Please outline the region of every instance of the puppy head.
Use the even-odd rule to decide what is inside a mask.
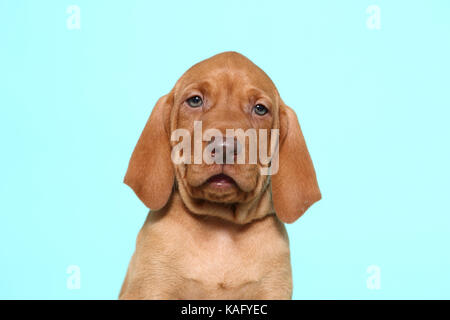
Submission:
[[[131,158],[125,181],[147,206],[155,210],[162,208],[169,199],[175,182],[184,203],[193,213],[217,216],[238,223],[245,223],[275,212],[283,222],[293,222],[312,204],[321,198],[313,166],[294,112],[283,103],[274,84],[264,72],[245,57],[235,52],[227,52],[212,57],[193,66],[179,79],[171,92],[158,101],[145,127]],[[273,175],[262,174],[262,169],[275,165],[277,169]],[[262,149],[270,161],[261,161]],[[279,142],[275,136],[273,132],[279,132]],[[273,139],[277,140],[274,148]],[[251,157],[256,153],[257,159]]]

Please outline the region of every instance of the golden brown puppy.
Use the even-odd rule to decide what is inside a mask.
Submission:
[[[321,198],[313,165],[295,113],[283,103],[274,84],[264,72],[244,56],[235,52],[225,52],[194,65],[178,80],[174,88],[157,102],[132,155],[124,181],[151,210],[137,238],[136,250],[131,260],[120,294],[120,299],[291,299],[292,283],[288,237],[283,223],[293,223],[315,202]],[[260,168],[268,165],[260,162],[239,164],[173,162],[172,151],[178,142],[171,137],[175,129],[183,129],[194,136],[194,121],[202,121],[202,130],[217,129],[225,135],[226,129],[279,129],[278,171],[272,175],[262,175]],[[206,139],[200,144],[203,151],[210,145],[213,139]],[[192,161],[192,155],[183,155]],[[246,141],[242,147],[250,147]],[[215,148],[210,154],[214,158]]]

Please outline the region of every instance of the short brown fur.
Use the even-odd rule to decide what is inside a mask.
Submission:
[[[137,144],[130,161],[125,181],[151,211],[137,238],[136,250],[131,260],[120,294],[120,299],[290,299],[292,294],[292,281],[288,238],[283,222],[292,223],[302,215],[310,206],[321,198],[314,168],[294,111],[285,105],[272,81],[264,72],[244,56],[235,52],[225,52],[194,65],[178,80],[172,91],[157,102]],[[262,164],[172,164],[170,153],[176,142],[170,140],[170,132],[181,127],[193,133],[193,124],[195,120],[203,122],[203,129],[216,128],[225,133],[225,129],[280,129],[279,171],[271,177],[259,174]],[[235,180],[235,186],[226,192],[220,192],[208,186],[207,179],[218,174],[225,174]],[[204,101],[202,108],[193,109],[186,106],[186,100],[193,95],[202,96]],[[252,107],[257,103],[264,103],[270,112],[260,118],[252,113]]]

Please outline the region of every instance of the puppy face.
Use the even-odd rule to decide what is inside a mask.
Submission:
[[[226,159],[220,163],[194,163],[194,153],[191,151],[189,164],[178,164],[175,169],[178,183],[188,197],[199,203],[211,202],[209,206],[216,204],[230,205],[250,202],[261,194],[263,187],[267,185],[267,176],[260,175],[260,168],[263,164],[259,161],[250,161],[251,148],[259,154],[259,144],[264,142],[266,150],[270,150],[271,129],[278,125],[279,100],[277,91],[272,82],[262,70],[241,55],[233,54],[216,57],[197,64],[185,73],[176,84],[173,92],[174,98],[171,119],[171,132],[175,129],[186,129],[191,137],[191,150],[195,148],[194,138],[200,139],[201,153],[213,157],[221,156],[225,158],[227,150],[223,150],[222,155],[214,149],[207,149],[218,137],[203,139],[194,133],[194,122],[201,123],[201,130],[205,132],[217,130],[223,137],[224,144],[217,144],[226,148],[233,144],[234,151],[231,163],[227,163]],[[251,132],[257,134],[251,138],[243,136],[243,141],[226,134],[229,129],[242,133]],[[263,141],[258,134],[264,128],[268,138]],[[237,156],[242,156],[243,163],[237,163]]]
[[[157,211],[165,205],[173,192],[178,192],[187,208],[195,214],[212,215],[237,223],[246,223],[275,212],[283,222],[293,222],[311,205],[321,198],[313,165],[310,157],[295,113],[283,103],[275,86],[267,75],[247,58],[235,52],[225,52],[194,65],[181,77],[168,95],[162,97],[155,106],[132,155],[126,176],[125,181],[148,207]],[[189,152],[182,151],[183,163],[173,162],[173,154],[178,142],[172,135],[181,129],[190,137],[184,143],[188,145]],[[272,165],[276,162],[278,170],[272,175],[263,175],[261,169]],[[273,129],[278,131],[276,149],[272,149]],[[265,149],[270,161],[261,161],[261,149]],[[241,134],[238,138],[229,135],[228,129]],[[257,160],[250,158],[256,145]],[[245,136],[246,132],[255,133],[257,137]],[[200,135],[195,135],[200,126]]]

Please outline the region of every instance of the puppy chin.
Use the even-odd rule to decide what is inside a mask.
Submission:
[[[222,173],[212,175],[208,178],[204,178],[204,182],[198,186],[190,186],[190,192],[192,197],[196,199],[205,200],[212,202],[218,203],[229,204],[238,202],[243,196],[243,192],[236,183],[233,178]]]
[[[184,184],[187,188],[188,194],[193,198],[199,200],[205,200],[210,202],[228,204],[246,202],[254,198],[259,178],[258,167],[254,165],[187,165],[184,178]]]
[[[215,175],[211,176],[202,186],[203,195],[204,199],[214,202],[221,203],[233,203],[239,201],[242,192],[236,182],[231,177],[222,173]]]

